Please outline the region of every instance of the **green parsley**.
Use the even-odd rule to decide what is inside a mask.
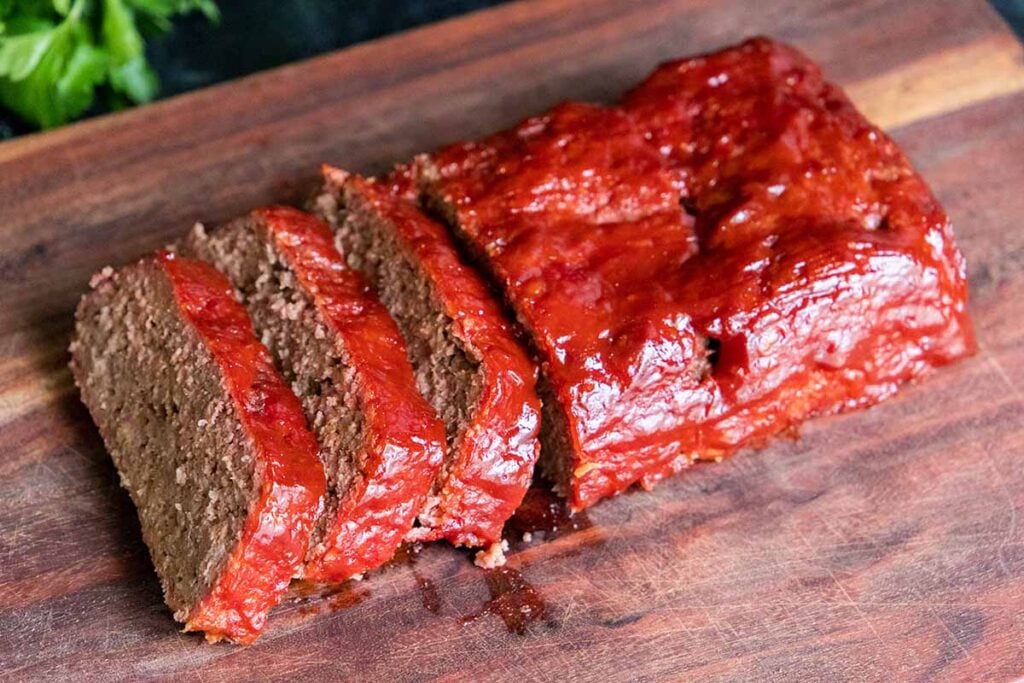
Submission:
[[[172,16],[198,10],[214,21],[220,16],[213,0],[0,0],[0,104],[27,121],[44,128],[58,127],[86,111],[93,104],[98,88],[105,88],[114,107],[151,101],[159,90],[159,81],[144,54],[145,38],[169,30]]]

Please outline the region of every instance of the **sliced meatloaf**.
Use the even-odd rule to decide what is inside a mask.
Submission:
[[[477,273],[462,261],[444,225],[425,214],[418,205],[409,176],[401,170],[379,182],[325,167],[325,186],[316,206],[335,228],[338,241],[350,265],[362,272],[372,283],[404,335],[419,388],[445,421],[448,449],[445,463],[410,538],[418,540],[446,539],[457,545],[480,547],[499,543],[504,523],[526,495],[539,449],[540,404],[535,391],[535,367],[515,338],[499,306]]]
[[[318,441],[328,484],[325,513],[315,528],[302,578],[314,583],[338,582],[374,568],[389,560],[414,523],[443,461],[445,428],[418,391],[398,328],[361,276],[344,263],[327,225],[311,215],[290,208],[276,207],[260,210],[209,233],[198,225],[188,238],[184,249],[221,269],[241,293],[256,328],[301,401]]]
[[[277,602],[306,555],[311,531],[321,509],[326,479],[298,401],[273,366],[269,353],[254,335],[248,315],[234,297],[228,280],[205,264],[163,253],[115,272],[108,268],[93,279],[92,288],[78,307],[70,368],[139,514],[144,539],[161,582],[166,602],[187,631],[205,631],[208,640],[227,638],[240,643],[251,643],[264,627],[268,610]]]
[[[973,352],[974,342],[966,308],[965,266],[942,208],[890,139],[867,122],[809,60],[791,48],[761,39],[718,53],[671,63],[661,68],[615,108],[571,103],[479,142],[453,145],[419,160],[419,180],[431,203],[493,277],[531,337],[542,360],[544,415],[541,466],[579,509],[638,482],[647,486],[699,459],[718,459],[818,414],[870,405],[892,394],[899,384]]]

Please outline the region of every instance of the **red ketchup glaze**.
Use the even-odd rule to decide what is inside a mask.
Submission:
[[[894,144],[859,115],[836,87],[824,83],[817,68],[793,49],[761,39],[716,54],[664,65],[614,109],[570,103],[481,142],[450,146],[430,157],[426,179],[442,197],[467,242],[485,261],[538,346],[546,375],[570,426],[574,453],[569,495],[572,507],[579,510],[638,481],[647,487],[699,459],[716,459],[822,413],[869,405],[893,393],[899,384],[973,352],[975,342],[966,310],[965,267],[943,210]]]
[[[215,641],[225,637],[243,645],[254,641],[265,626],[268,610],[276,604],[303,562],[314,523],[322,509],[325,486],[324,472],[317,455],[317,442],[308,429],[299,401],[275,369],[268,351],[256,338],[247,312],[235,299],[228,280],[208,264],[160,251],[155,258],[166,274],[183,317],[195,329],[223,373],[227,389],[244,428],[254,442],[259,495],[250,510],[240,538],[210,590],[188,616],[185,631],[204,631],[208,640]]]
[[[479,359],[482,387],[477,407],[461,439],[455,442],[438,493],[440,500],[433,529],[419,540],[445,539],[456,545],[481,546],[500,541],[503,525],[521,502],[531,482],[533,467],[539,452],[540,403],[535,391],[536,369],[515,338],[501,310],[476,272],[463,262],[444,226],[426,215],[416,203],[416,194],[407,172],[400,170],[381,183],[354,176],[347,177],[348,187],[368,201],[377,214],[392,222],[404,248],[410,251],[430,282],[445,313],[453,322],[457,337],[466,343],[472,355]],[[329,182],[343,181],[342,172],[325,166],[324,173]]]
[[[335,518],[329,523],[321,551],[313,552],[304,569],[303,579],[312,583],[334,583],[379,566],[391,558],[419,512],[442,463],[445,439],[444,426],[418,392],[404,344],[396,324],[359,274],[348,267],[334,245],[330,227],[313,216],[291,208],[273,207],[254,211],[254,215],[263,222],[278,251],[288,260],[301,284],[311,294],[317,310],[342,339],[349,362],[357,374],[363,419],[364,449],[357,457],[357,475],[347,491],[342,492]]]

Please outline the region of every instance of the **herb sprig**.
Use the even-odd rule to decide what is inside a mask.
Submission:
[[[168,30],[175,15],[198,10],[214,21],[220,16],[213,0],[0,0],[0,104],[27,121],[43,128],[58,126],[85,112],[93,103],[99,90],[103,91],[111,109],[151,101],[159,89],[158,77],[145,58],[145,39]]]

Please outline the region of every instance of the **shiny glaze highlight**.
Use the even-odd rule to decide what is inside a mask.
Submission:
[[[573,508],[581,509],[638,481],[646,487],[700,459],[718,459],[799,423],[809,416],[869,405],[892,394],[899,384],[973,352],[975,342],[966,310],[965,267],[943,210],[894,144],[860,115],[836,87],[824,82],[817,67],[792,48],[757,38],[733,49],[664,65],[614,108],[570,102],[483,141],[450,146],[424,160],[422,181],[462,237],[491,272],[535,342],[546,377],[569,426],[572,462],[566,488]]]

